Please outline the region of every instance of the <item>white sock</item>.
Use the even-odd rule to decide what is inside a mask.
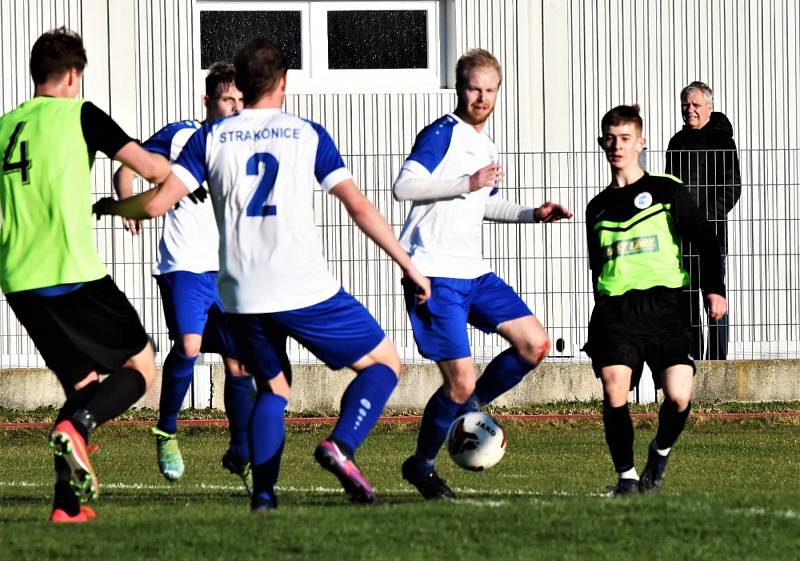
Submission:
[[[651,444],[651,448],[657,452],[660,456],[664,457],[668,456],[671,450],[671,447],[665,448],[662,449],[657,447],[657,443],[654,439]]]
[[[628,479],[639,480],[639,477],[634,466],[628,470],[625,471],[618,474],[619,479]]]

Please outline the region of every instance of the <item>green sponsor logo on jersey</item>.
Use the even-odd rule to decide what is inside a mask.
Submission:
[[[610,245],[603,248],[605,260],[613,259],[617,257],[645,253],[651,253],[659,251],[658,235],[647,236],[621,240],[616,241]]]

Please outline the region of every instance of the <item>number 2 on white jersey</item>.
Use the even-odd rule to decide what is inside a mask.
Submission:
[[[265,152],[253,154],[246,163],[246,174],[249,176],[255,176],[259,175],[259,164],[264,164],[264,172],[254,193],[246,208],[246,215],[255,217],[274,216],[277,214],[277,206],[266,204],[268,198],[275,184],[279,167],[279,162],[272,154]]]

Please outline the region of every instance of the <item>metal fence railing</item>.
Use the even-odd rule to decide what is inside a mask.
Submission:
[[[503,196],[520,204],[537,205],[547,200],[560,201],[576,213],[573,220],[552,224],[484,224],[484,252],[497,273],[515,287],[544,324],[554,341],[561,339],[548,361],[579,361],[588,359],[580,350],[586,338],[586,328],[593,303],[584,232],[584,207],[609,181],[608,167],[601,152],[507,153],[500,155],[506,174]],[[793,241],[800,238],[800,149],[739,150],[742,183],[741,198],[727,217],[728,254],[726,263],[730,316],[729,359],[800,357],[800,254]],[[395,342],[406,362],[420,362],[405,313],[398,269],[358,230],[335,199],[318,190],[314,201],[319,232],[333,273],[374,315]],[[116,219],[104,218],[96,224],[97,249],[118,285],[132,301],[157,346],[159,363],[170,346],[159,297],[150,269],[160,231],[160,221],[152,221],[141,236],[132,239]],[[344,158],[362,189],[399,233],[409,206],[392,200],[391,185],[405,156],[401,154],[352,155]],[[0,368],[45,366],[5,301],[0,296]],[[500,338],[472,330],[471,341],[477,362],[484,362],[507,346]],[[111,193],[112,163],[102,158],[96,162],[94,176],[96,197]],[[664,152],[649,151],[644,165],[655,173],[664,171]],[[289,354],[296,363],[316,361],[307,351],[293,343]],[[700,329],[707,329],[702,312],[697,322]],[[216,361],[218,357],[207,355],[205,361]]]

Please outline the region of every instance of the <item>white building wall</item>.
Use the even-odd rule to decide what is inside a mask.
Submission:
[[[742,152],[743,197],[732,218],[732,258],[728,261],[735,344],[776,341],[780,353],[797,351],[798,257],[788,242],[798,237],[797,213],[798,125],[796,66],[800,49],[800,11],[792,0],[703,0],[699,2],[631,0],[442,0],[448,83],[451,87],[455,57],[469,48],[482,47],[496,53],[505,71],[497,111],[488,128],[504,156],[507,198],[527,204],[558,199],[577,212],[573,222],[546,226],[486,225],[484,247],[499,274],[517,288],[556,338],[565,338],[564,356],[578,355],[592,303],[585,258],[582,211],[587,201],[607,182],[607,169],[596,148],[597,122],[607,109],[619,103],[641,103],[651,152],[647,164],[659,171],[667,140],[680,126],[678,91],[694,78],[708,81],[716,91],[716,107],[731,117]],[[108,111],[131,134],[143,139],[169,121],[202,116],[202,73],[196,48],[196,0],[0,0],[0,108],[5,113],[32,95],[27,65],[31,44],[41,32],[62,24],[83,33],[89,57],[84,86],[84,96]],[[455,106],[452,89],[412,93],[370,93],[364,88],[348,93],[290,93],[285,109],[324,124],[335,138],[362,188],[398,230],[408,208],[391,200],[390,185],[419,128]],[[410,359],[417,359],[404,314],[397,270],[353,226],[336,203],[319,193],[316,208],[328,257],[341,281],[367,304]],[[162,349],[168,346],[157,290],[148,273],[159,233],[158,222],[150,222],[142,237],[132,239],[116,222],[106,218],[98,224],[98,247],[118,285],[129,295]],[[0,304],[0,367],[9,357],[34,353],[4,302]],[[111,162],[99,158],[94,173],[96,195],[110,194]],[[493,354],[503,342],[475,334],[476,355]]]

